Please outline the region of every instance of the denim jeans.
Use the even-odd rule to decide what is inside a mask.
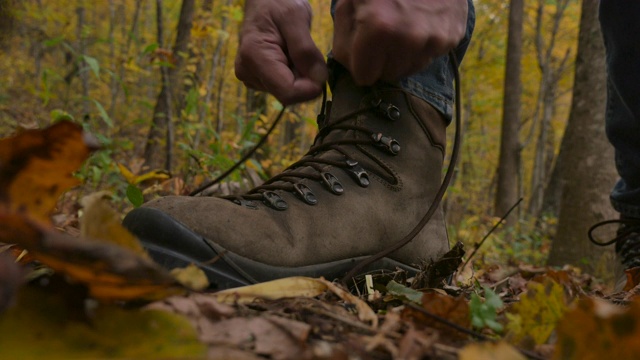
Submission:
[[[611,195],[611,201],[614,208],[624,216],[640,218],[640,2],[624,0],[602,0],[600,4],[600,21],[606,49],[606,59],[608,80],[607,85],[606,131],[609,140],[615,148],[615,162],[620,177],[613,189]]]
[[[400,86],[407,91],[425,100],[441,112],[448,121],[451,121],[453,113],[454,94],[453,83],[453,72],[449,63],[449,56],[445,55],[436,59],[425,69],[411,76],[400,80]],[[469,7],[466,33],[463,39],[455,50],[456,57],[459,63],[462,60],[469,44],[475,23],[475,11],[472,0],[468,0],[468,7]],[[338,0],[332,0],[331,7],[331,14],[334,15],[335,6]]]

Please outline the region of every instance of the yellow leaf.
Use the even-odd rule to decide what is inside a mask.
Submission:
[[[200,291],[205,289],[209,287],[209,282],[207,277],[203,270],[193,264],[191,264],[186,267],[182,268],[176,268],[172,269],[170,273],[179,283],[188,288],[195,291]]]
[[[121,173],[127,182],[127,183],[132,184],[134,184],[135,179],[135,175],[124,165],[119,163],[117,165]]]
[[[159,169],[151,171],[145,173],[140,175],[136,175],[131,172],[127,167],[119,163],[118,167],[121,173],[125,179],[129,184],[136,185],[145,181],[150,180],[165,180],[170,178],[171,176],[164,170]]]
[[[80,223],[81,235],[86,238],[101,240],[113,243],[134,251],[136,253],[146,258],[150,258],[147,253],[137,238],[133,235],[121,225],[120,215],[115,212],[107,199],[111,196],[109,192],[102,191],[84,197],[80,202],[84,209],[83,215],[80,219]]]
[[[513,306],[507,316],[509,320],[507,324],[508,338],[512,343],[516,344],[529,339],[538,344],[542,344],[546,342],[555,328],[557,323],[566,311],[567,307],[563,287],[547,277],[543,283],[531,282],[528,283],[528,291],[524,294],[520,296],[520,302]]]
[[[484,342],[486,343],[475,343],[465,346],[459,353],[458,360],[526,360],[526,358],[510,345],[505,342],[501,341],[496,343]]]
[[[312,297],[320,295],[327,289],[326,285],[316,279],[304,277],[290,277],[242,287],[224,290],[214,294],[214,297],[220,302],[229,304],[236,303],[248,303],[258,299],[271,299],[271,300],[290,297]]]
[[[3,359],[104,359],[108,358],[131,359],[171,359],[204,358],[207,351],[206,346],[198,341],[196,331],[186,318],[161,310],[124,310],[117,306],[99,305],[92,313],[90,318],[83,315],[83,307],[72,307],[62,294],[26,286],[20,292],[16,306],[9,309],[0,317],[0,347]]]
[[[170,178],[171,176],[164,170],[154,170],[140,175],[136,177],[135,184],[138,184],[145,181],[150,180],[165,180]]]

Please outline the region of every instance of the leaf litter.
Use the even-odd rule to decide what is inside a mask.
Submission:
[[[636,272],[629,272],[626,291],[605,296],[593,278],[573,268],[553,269],[528,265],[476,267],[469,259],[462,265],[464,251],[460,244],[438,261],[425,265],[418,276],[410,277],[401,271],[379,273],[364,279],[355,279],[350,289],[324,279],[290,278],[217,293],[210,291],[197,268],[189,267],[170,274],[151,261],[136,239],[119,226],[119,214],[111,209],[109,193],[95,193],[81,201],[65,195],[65,203],[59,204],[59,196],[79,182],[71,175],[96,147],[95,141],[71,122],[61,122],[45,130],[29,130],[0,142],[0,329],[0,350],[11,358],[161,357],[166,358],[194,357],[248,359],[424,359],[599,359],[612,356],[622,359],[632,358],[639,353],[640,301],[635,297],[640,279]],[[80,201],[84,207],[79,225],[72,214],[54,214],[65,224],[63,233],[51,221],[55,207],[68,212],[81,208]],[[165,174],[132,175],[121,169],[130,183],[166,180]]]

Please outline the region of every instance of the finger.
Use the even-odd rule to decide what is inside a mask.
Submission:
[[[285,105],[313,99],[322,92],[322,87],[309,79],[297,78],[289,64],[289,60],[279,44],[263,40],[262,36],[256,36],[249,34],[243,38],[236,62],[236,77],[253,88],[269,92]]]
[[[336,3],[334,18],[334,33],[332,53],[334,59],[347,68],[350,68],[351,58],[350,48],[353,41],[353,26],[355,23],[353,2],[350,0],[343,0]]]
[[[381,35],[377,27],[373,27],[368,23],[358,23],[355,27],[351,48],[350,61],[348,67],[355,82],[361,86],[373,85],[376,81],[380,80],[388,58],[393,47],[384,36]]]
[[[280,32],[286,45],[289,58],[294,69],[296,77],[303,79],[307,79],[315,83],[321,88],[326,81],[328,76],[328,72],[323,55],[316,45],[311,36],[309,29],[309,20],[302,17],[296,17],[278,22]]]
[[[247,70],[247,68],[243,63],[239,56],[236,56],[235,62],[234,64],[235,68],[235,72],[236,78],[242,82],[248,88],[261,91],[266,91],[261,82],[256,78],[252,72]]]

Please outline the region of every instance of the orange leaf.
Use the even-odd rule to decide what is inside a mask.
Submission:
[[[97,142],[91,136],[84,132],[80,126],[68,121],[61,121],[43,130],[26,130],[11,138],[0,140],[0,202],[11,211],[28,213],[32,217],[41,221],[50,222],[49,216],[55,205],[59,196],[70,188],[78,184],[78,180],[72,175],[98,146]]]
[[[157,299],[182,291],[169,274],[152,261],[120,246],[106,242],[89,239],[77,238],[57,232],[25,217],[21,214],[0,212],[0,242],[14,243],[28,250],[33,257],[58,272],[65,274],[74,280],[87,286],[91,295],[96,298],[106,300]]]
[[[638,324],[640,320],[640,300],[636,300],[630,303],[628,307],[622,307],[594,298],[585,298],[580,300],[575,308],[567,312],[556,328],[558,339],[556,347],[555,359],[569,360],[574,359],[586,360],[613,359],[637,359],[640,352],[640,328]]]
[[[630,291],[634,288],[639,284],[640,284],[640,267],[636,267],[629,269],[625,270],[626,279],[626,283],[624,288],[623,290],[628,292],[629,291]]]

